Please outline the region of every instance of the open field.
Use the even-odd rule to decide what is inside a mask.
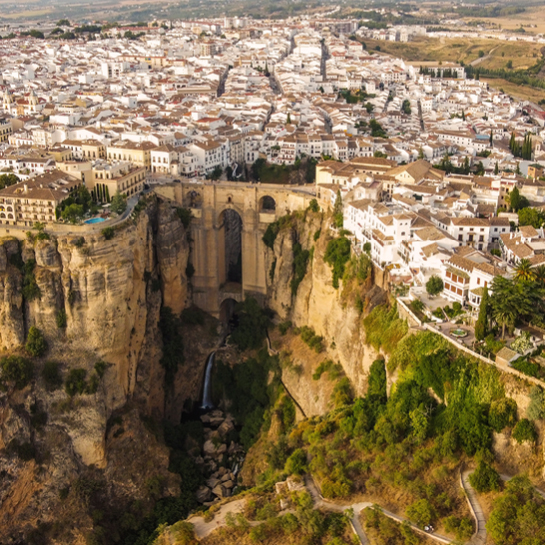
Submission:
[[[468,22],[473,21],[483,21],[496,24],[503,29],[512,30],[516,29],[523,25],[527,33],[537,34],[545,32],[545,6],[540,6],[536,7],[528,7],[525,12],[508,16],[509,17],[485,18],[465,18],[464,20]],[[527,25],[532,25],[532,27],[527,27]]]
[[[487,78],[481,77],[481,81],[486,81],[492,89],[503,89],[504,92],[512,96],[521,100],[528,100],[535,103],[545,99],[545,90],[536,89],[526,86],[514,84],[503,79],[495,78]]]
[[[368,49],[372,50],[379,46],[380,50],[408,61],[445,61],[470,63],[479,59],[479,51],[483,52],[485,56],[478,66],[491,69],[504,68],[510,59],[514,69],[520,69],[527,68],[535,64],[541,57],[541,45],[523,42],[507,42],[490,39],[456,38],[426,38],[422,37],[407,43],[383,41],[364,39]]]

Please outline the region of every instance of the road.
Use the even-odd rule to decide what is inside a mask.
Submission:
[[[373,502],[359,502],[348,504],[334,503],[325,499],[320,493],[311,475],[306,475],[305,480],[305,486],[313,501],[316,508],[326,511],[335,512],[344,512],[352,510],[352,515],[349,519],[354,532],[358,537],[362,545],[369,545],[369,541],[360,521],[360,514],[363,509],[377,507]],[[476,531],[466,545],[484,545],[486,541],[486,521],[476,493],[469,481],[469,477],[473,470],[465,470],[461,476],[461,486],[465,493],[471,511],[476,523]],[[225,520],[228,513],[239,513],[244,511],[245,497],[222,505],[215,514],[214,519],[209,522],[205,522],[203,516],[192,516],[187,520],[194,525],[196,537],[200,539],[207,536],[215,530],[226,525]],[[436,533],[427,533],[403,517],[379,507],[383,514],[399,523],[408,523],[413,531],[444,544],[456,543],[454,540]],[[501,478],[507,482],[513,477],[502,473]],[[249,521],[249,526],[257,526],[263,522]],[[545,492],[536,488],[537,493],[545,499]],[[280,514],[294,511],[287,509]]]
[[[360,502],[349,504],[338,504],[330,502],[322,497],[317,488],[311,476],[307,475],[305,482],[308,491],[313,499],[315,507],[325,510],[336,512],[342,512],[352,509],[353,515],[350,519],[352,526],[362,545],[368,545],[369,541],[361,524],[360,519],[361,510],[377,506],[371,502]],[[445,544],[453,543],[453,540],[436,533],[427,533],[403,517],[397,515],[380,507],[382,513],[388,517],[400,523],[407,522],[415,532]]]
[[[476,66],[480,64],[482,62],[490,58],[491,54],[500,46],[496,46],[486,55],[482,57],[476,59],[469,64],[472,66]]]

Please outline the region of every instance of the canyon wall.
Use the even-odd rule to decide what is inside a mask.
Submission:
[[[358,395],[364,394],[367,387],[367,375],[371,364],[379,355],[374,349],[366,344],[363,317],[354,304],[353,297],[343,295],[342,285],[337,289],[333,287],[333,277],[331,267],[324,260],[327,244],[331,237],[328,232],[328,223],[322,214],[307,212],[304,217],[299,217],[293,220],[289,227],[284,228],[279,231],[274,243],[274,248],[267,251],[267,265],[270,271],[274,266],[274,275],[269,273],[268,304],[278,315],[280,321],[291,320],[295,326],[309,326],[325,339],[325,350],[321,359],[331,359],[340,363]],[[300,243],[303,249],[312,250],[308,264],[306,273],[294,296],[290,287],[294,267],[294,255],[293,248],[296,243]],[[362,290],[366,311],[386,300],[386,293],[372,282],[372,277],[368,279]],[[298,399],[309,414],[314,414],[318,408],[324,408],[323,400],[316,401],[316,407],[311,400],[316,397],[301,394]],[[300,388],[291,393],[297,397]]]

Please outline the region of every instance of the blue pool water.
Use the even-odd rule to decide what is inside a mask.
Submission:
[[[93,224],[103,222],[105,221],[105,219],[100,217],[95,217],[97,218],[92,218],[83,222],[86,224]]]

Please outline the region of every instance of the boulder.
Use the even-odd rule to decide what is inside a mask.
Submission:
[[[222,485],[217,485],[212,491],[212,493],[216,496],[220,498],[226,497],[225,494],[225,490]]]
[[[229,472],[227,472],[222,476],[221,481],[224,482],[232,479],[232,474]]]
[[[200,416],[200,419],[203,424],[209,424],[210,422],[210,416],[207,414],[205,414]]]
[[[206,481],[207,486],[213,489],[219,484],[222,482],[219,479],[212,477]]]
[[[212,455],[216,453],[216,448],[213,442],[210,439],[204,442],[203,449],[204,453],[208,455]]]
[[[228,435],[227,434],[235,429],[233,421],[230,419],[226,419],[228,420],[224,420],[218,428],[218,433],[222,436],[224,437]]]
[[[196,498],[199,503],[202,503],[207,502],[211,500],[213,496],[212,491],[208,486],[201,486],[197,489],[196,494]]]
[[[231,490],[235,485],[235,484],[232,480],[228,480],[224,482],[223,481],[222,486],[224,486],[226,489]]]

